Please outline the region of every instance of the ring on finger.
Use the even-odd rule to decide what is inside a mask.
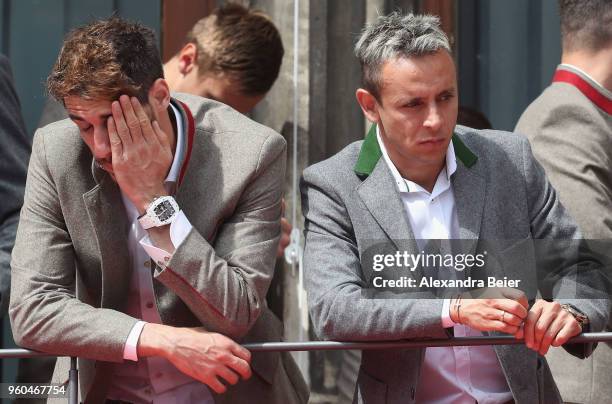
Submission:
[[[502,310],[501,321],[504,322],[506,321],[504,319],[506,312]]]

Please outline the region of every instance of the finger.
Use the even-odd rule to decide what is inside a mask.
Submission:
[[[525,320],[524,327],[524,333],[525,343],[528,348],[533,349],[534,347],[534,341],[535,339],[534,334],[535,328],[535,324],[539,318],[541,311],[541,307],[537,304],[532,307],[527,316]]]
[[[217,371],[217,376],[228,382],[229,384],[234,385],[240,380],[239,375],[234,372],[228,368],[223,366],[221,366],[216,369]]]
[[[526,308],[521,304],[515,300],[507,299],[496,299],[494,306],[498,309],[502,310],[518,318],[522,321],[526,318],[528,312]]]
[[[505,288],[502,293],[504,296],[517,302],[527,310],[528,308],[528,301],[527,297],[524,292],[518,289],[509,288]]]
[[[563,326],[564,322],[558,320],[560,319],[555,319],[548,328],[545,332],[543,337],[538,351],[540,355],[544,356],[548,351],[551,344]]]
[[[112,156],[112,162],[119,162],[121,159],[123,151],[122,141],[117,132],[116,126],[113,117],[109,117],[107,121],[107,127]]]
[[[141,131],[143,137],[147,143],[159,142],[151,124],[151,120],[146,113],[139,100],[135,97],[131,97],[130,101],[134,112],[138,121]]]
[[[534,350],[539,351],[542,343],[545,337],[555,318],[556,313],[552,312],[552,306],[546,305],[543,309],[539,319],[538,320],[535,325],[534,334]]]
[[[125,120],[122,109],[121,104],[117,101],[112,101],[111,108],[112,116],[115,122],[117,132],[123,144],[124,148],[129,146],[132,142],[131,134]]]
[[[501,321],[496,320],[491,322],[491,330],[496,331],[502,332],[507,334],[511,334],[513,335],[518,332],[519,328],[518,326],[513,326]]]
[[[227,363],[230,368],[241,376],[245,380],[251,377],[252,373],[251,368],[248,363],[248,362],[240,358],[234,356],[232,360]]]
[[[283,217],[281,219],[281,231],[286,234],[289,235],[292,229],[292,227],[288,220]]]
[[[140,124],[132,105],[130,98],[126,95],[121,95],[119,99],[125,120],[131,136],[133,142],[140,142],[144,141]]]
[[[510,325],[516,326],[520,326],[523,322],[523,318],[517,316],[508,311],[503,311],[501,316],[501,320],[506,323]]]
[[[291,224],[284,218],[281,218],[281,238],[283,238],[287,239],[287,243],[290,240],[292,228]]]
[[[162,147],[171,147],[170,140],[168,137],[161,128],[158,123],[158,121],[153,121],[152,123],[152,127],[156,137],[158,141]]]
[[[279,241],[279,247],[282,251],[283,250],[290,244],[290,236],[289,236],[284,233],[283,233]]]
[[[214,376],[212,376],[212,377],[200,380],[206,384],[218,394],[222,394],[223,393],[227,390],[226,386],[222,383]]]
[[[516,339],[523,339],[524,337],[524,326],[522,323],[519,327],[519,330],[514,334]]]
[[[566,343],[571,338],[581,333],[582,329],[576,320],[573,317],[563,322],[563,326],[559,332],[558,332],[556,337],[551,344],[553,347],[558,347]]]
[[[236,356],[244,360],[248,363],[250,363],[251,359],[251,352],[245,348],[238,344],[232,342],[232,344],[230,348],[231,352]]]

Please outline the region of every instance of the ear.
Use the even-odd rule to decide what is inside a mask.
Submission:
[[[359,104],[366,118],[370,121],[374,123],[379,123],[380,117],[378,110],[379,106],[378,102],[374,96],[368,91],[362,88],[356,89],[356,97]]]
[[[178,64],[179,72],[183,75],[187,75],[193,71],[197,71],[198,67],[197,62],[197,46],[193,43],[187,43],[180,51],[178,55]]]
[[[166,111],[169,105],[170,101],[170,90],[168,85],[165,79],[159,77],[153,84],[149,90],[148,95],[148,101],[156,117],[160,112]]]

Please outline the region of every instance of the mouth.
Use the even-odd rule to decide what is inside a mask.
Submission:
[[[444,138],[432,138],[430,139],[426,139],[419,141],[419,144],[428,145],[435,145],[444,143],[446,139]]]

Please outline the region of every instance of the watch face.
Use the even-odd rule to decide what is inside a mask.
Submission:
[[[154,212],[158,219],[163,222],[169,219],[174,215],[175,211],[174,207],[172,205],[169,201],[165,200],[164,200],[154,208]]]

